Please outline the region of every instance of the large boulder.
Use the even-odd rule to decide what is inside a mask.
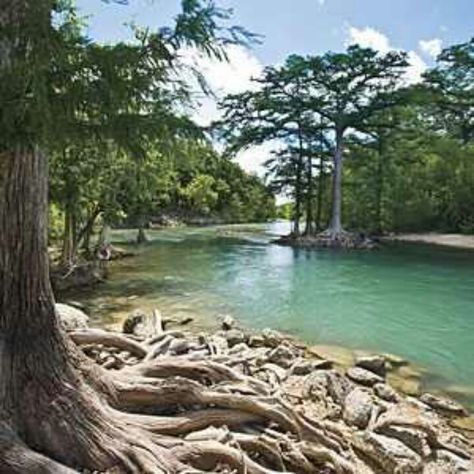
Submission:
[[[372,398],[366,391],[358,387],[356,387],[348,394],[344,402],[343,418],[346,423],[350,425],[353,425],[361,429],[365,429],[369,423],[374,405]]]
[[[315,370],[305,378],[303,392],[304,396],[314,401],[320,401],[328,398],[329,396],[337,405],[343,405],[346,398],[349,393],[353,388],[353,386],[348,379],[334,370]]]
[[[357,433],[354,437],[354,447],[368,457],[372,462],[381,467],[380,472],[403,474],[414,474],[422,471],[422,460],[420,456],[402,442],[397,439],[367,431],[361,433]]]
[[[428,441],[428,435],[422,430],[410,427],[393,425],[383,425],[376,430],[380,434],[394,438],[395,438],[402,442],[411,449],[424,458],[428,457],[432,453]]]
[[[88,326],[89,317],[81,310],[72,306],[64,304],[58,303],[55,306],[56,312],[60,320],[63,327],[68,331],[87,328]]]

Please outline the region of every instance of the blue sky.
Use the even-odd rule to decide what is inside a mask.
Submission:
[[[338,50],[344,46],[348,25],[361,29],[370,27],[387,36],[392,44],[404,49],[416,49],[420,40],[439,38],[445,45],[466,40],[474,33],[474,0],[469,0],[217,0],[219,5],[233,9],[235,22],[265,36],[263,45],[255,47],[255,54],[263,63],[268,64],[281,61],[290,53],[319,53],[329,49]],[[103,3],[98,0],[78,0],[78,4],[84,13],[92,14],[90,32],[92,37],[105,41],[126,37],[128,33],[126,28],[120,25],[133,18],[137,23],[152,26],[159,26],[169,21],[178,10],[179,0],[130,0],[129,7]]]
[[[474,34],[474,0],[216,0],[217,5],[234,10],[233,23],[241,25],[253,32],[263,35],[263,44],[254,46],[251,51],[235,48],[230,51],[230,64],[225,65],[196,58],[188,54],[186,60],[198,63],[218,95],[243,91],[252,86],[251,79],[259,74],[264,66],[282,62],[290,53],[317,54],[330,50],[342,50],[347,44],[356,43],[386,52],[390,49],[402,49],[408,51],[411,64],[407,77],[407,81],[416,82],[424,70],[433,64],[434,58],[442,47],[466,41]],[[179,10],[179,0],[129,0],[128,7],[96,0],[76,0],[83,14],[89,15],[89,34],[93,39],[103,42],[111,42],[130,37],[130,29],[123,24],[132,21],[142,26],[159,27],[171,23],[173,17]],[[273,145],[269,144],[243,152],[238,158],[243,167],[251,171],[261,172],[261,163],[268,157]],[[194,116],[198,122],[205,124],[218,116],[214,101],[204,98]]]

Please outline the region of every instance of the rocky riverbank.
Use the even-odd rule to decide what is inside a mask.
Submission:
[[[298,248],[334,248],[351,249],[372,250],[378,248],[378,242],[362,234],[345,232],[338,240],[334,240],[328,235],[324,233],[313,235],[304,235],[296,236],[292,234],[281,237],[272,242],[281,245],[290,246]]]
[[[148,317],[135,313],[124,325],[125,334],[88,328],[86,316],[76,310],[63,306],[58,308],[66,328],[73,339],[87,355],[111,373],[123,374],[135,367],[149,367],[153,362],[153,377],[159,377],[154,388],[176,383],[172,407],[156,411],[160,398],[144,394],[133,396],[142,412],[165,415],[167,422],[156,423],[168,434],[178,435],[185,442],[204,442],[225,447],[227,453],[211,472],[265,473],[285,472],[302,473],[448,473],[474,472],[474,441],[469,431],[453,428],[453,423],[460,419],[469,419],[467,411],[456,402],[427,393],[414,397],[400,393],[388,383],[390,375],[406,362],[389,355],[360,355],[350,367],[339,366],[316,350],[291,337],[270,329],[252,333],[237,326],[230,316],[222,320],[222,329],[212,334],[188,332],[182,320],[163,322],[159,311]]]

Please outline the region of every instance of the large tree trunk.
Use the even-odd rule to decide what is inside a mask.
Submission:
[[[378,140],[377,161],[377,173],[376,196],[376,231],[380,236],[383,232],[383,218],[382,214],[383,210],[383,197],[385,185],[385,177],[383,163],[384,159],[385,149],[384,142],[384,138],[382,134],[380,134]]]
[[[322,229],[322,212],[324,189],[324,157],[322,152],[319,159],[318,174],[319,172],[318,178],[317,201],[317,210],[315,222],[316,224],[316,230],[318,231]]]
[[[340,240],[341,237],[344,231],[342,225],[342,180],[343,160],[344,130],[340,129],[336,129],[336,146],[334,156],[333,183],[332,192],[332,206],[331,221],[328,230],[331,240]]]
[[[83,394],[82,389],[84,385],[73,364],[74,358],[60,327],[55,311],[53,294],[50,286],[47,247],[47,172],[45,159],[39,151],[19,147],[15,152],[3,152],[0,157],[0,287],[1,291],[0,308],[0,421],[30,447],[69,465],[84,461],[90,456],[77,441],[78,434],[96,415],[89,416],[87,408],[94,405]]]
[[[3,124],[0,146],[0,474],[58,474],[72,472],[66,465],[101,471],[117,466],[125,466],[131,457],[132,443],[126,428],[115,421],[107,405],[101,401],[99,393],[105,396],[101,378],[63,332],[57,317],[50,283],[47,247],[47,192],[48,180],[46,160],[36,145],[43,137],[43,129],[48,113],[44,71],[48,67],[49,21],[53,2],[49,0],[0,0],[0,80],[2,96],[0,115]],[[12,80],[21,71],[17,81]]]
[[[66,205],[64,216],[64,230],[62,251],[61,258],[61,263],[66,267],[70,268],[74,264],[76,249],[75,240],[76,240],[75,236],[76,232],[75,227],[76,227],[74,206],[70,201]]]
[[[302,197],[302,157],[300,154],[297,159],[296,177],[295,188],[295,205],[293,219],[293,232],[294,236],[300,236],[301,205]]]
[[[313,172],[312,174],[313,161],[310,155],[307,162],[307,185],[306,208],[306,220],[305,235],[312,235],[314,230],[313,227]]]

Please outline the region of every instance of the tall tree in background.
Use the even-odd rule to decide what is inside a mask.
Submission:
[[[437,66],[425,74],[425,80],[422,88],[428,89],[429,93],[425,100],[425,105],[432,108],[440,128],[460,138],[464,144],[471,143],[474,137],[474,37],[469,42],[453,46],[442,51],[437,61]]]
[[[312,175],[313,163],[313,155],[309,148],[315,131],[314,114],[303,107],[303,91],[301,83],[302,77],[299,64],[290,57],[282,68],[268,67],[261,78],[255,78],[256,90],[229,96],[220,104],[225,113],[221,125],[222,135],[230,145],[230,149],[234,152],[250,146],[270,142],[275,144],[275,159],[267,162],[272,168],[271,175],[280,175],[275,186],[282,189],[291,183],[292,193],[295,200],[293,222],[293,234],[298,237],[301,233],[300,226],[305,196],[305,180]],[[306,228],[307,233],[312,231],[311,205],[307,205],[305,210],[309,215],[309,224]],[[306,193],[309,202],[312,202],[312,193]],[[312,186],[312,178],[307,185]]]
[[[51,16],[54,8],[60,8],[65,3],[48,0],[0,0],[0,9],[0,288],[0,471],[11,473],[64,473],[75,472],[67,466],[95,471],[136,472],[169,472],[183,467],[162,444],[136,425],[126,423],[103,399],[108,396],[113,399],[102,374],[96,372],[64,335],[55,311],[54,298],[50,287],[47,248],[47,196],[48,182],[47,161],[44,151],[49,137],[65,116],[57,116],[56,89],[50,87],[50,74],[58,64],[55,59],[61,56],[64,40],[60,30],[54,28]],[[213,56],[224,57],[223,45],[237,41],[240,30],[224,29],[219,23],[228,16],[209,2],[184,0],[174,28],[147,35],[141,45],[143,57],[153,65],[156,51],[164,59],[154,66],[163,81],[162,65],[171,67],[179,49],[184,46],[196,47]],[[108,114],[119,120],[124,109],[120,103],[115,103]]]
[[[386,92],[397,87],[401,76],[407,64],[404,53],[392,52],[382,55],[375,51],[357,46],[350,46],[345,53],[327,53],[322,56],[304,58],[295,56],[294,61],[301,64],[300,69],[304,75],[302,82],[305,89],[306,107],[320,115],[331,124],[334,137],[332,204],[331,220],[327,233],[331,240],[338,241],[342,238],[344,232],[342,224],[342,187],[344,142],[347,131],[351,129],[357,130],[360,123],[378,111],[393,105],[393,100]]]

